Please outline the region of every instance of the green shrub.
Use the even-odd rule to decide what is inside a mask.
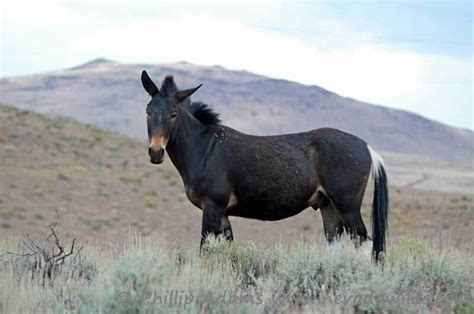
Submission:
[[[277,250],[273,252],[253,243],[239,244],[227,241],[221,237],[216,238],[211,236],[207,240],[203,248],[203,254],[204,260],[210,269],[224,269],[230,265],[234,271],[243,276],[244,285],[252,284],[254,279],[258,277],[264,276],[270,273],[275,269],[278,255]]]
[[[391,247],[388,252],[388,261],[393,263],[400,259],[407,258],[418,258],[425,255],[430,253],[431,249],[429,245],[423,240],[419,238],[409,236],[403,238],[397,243]]]

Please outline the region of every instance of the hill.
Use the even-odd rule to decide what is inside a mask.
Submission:
[[[146,69],[155,80],[160,81],[168,74],[174,75],[178,85],[183,88],[193,87],[200,83],[205,84],[194,98],[208,103],[220,113],[225,124],[245,132],[257,134],[270,134],[302,131],[327,126],[335,127],[360,136],[378,150],[420,156],[464,164],[472,168],[472,158],[474,154],[473,131],[453,128],[408,112],[372,105],[341,96],[317,86],[308,86],[284,80],[273,79],[243,71],[231,71],[219,66],[207,67],[190,64],[185,62],[155,65],[145,64],[122,64],[104,59],[97,59],[80,66],[56,72],[15,78],[0,79],[0,101],[26,109],[44,113],[66,116],[107,129],[115,130],[132,137],[143,139],[146,135],[144,108],[149,98],[142,88],[139,78],[142,69]]]
[[[43,232],[45,227],[56,221],[56,210],[60,213],[63,232],[68,236],[76,236],[83,240],[96,241],[101,245],[122,241],[128,237],[130,228],[143,235],[157,233],[168,238],[169,243],[197,247],[200,238],[201,214],[186,198],[180,177],[167,159],[162,166],[151,165],[148,161],[146,142],[63,118],[53,118],[8,106],[0,105],[0,235],[22,235],[26,232],[34,233]],[[425,235],[448,233],[457,241],[473,237],[473,199],[470,193],[429,192],[409,187],[399,187],[391,184],[390,232],[393,240],[405,233]],[[292,218],[276,222],[264,222],[231,218],[236,239],[240,242],[248,240],[270,244],[283,240],[287,242],[303,238],[312,239],[323,236],[320,214],[310,209]],[[363,208],[364,219],[368,222],[371,195],[369,191]],[[393,162],[389,166],[395,174],[401,166]]]

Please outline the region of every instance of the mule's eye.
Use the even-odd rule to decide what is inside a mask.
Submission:
[[[172,114],[171,112],[170,119],[172,119],[176,118],[177,114],[177,112],[173,112]]]

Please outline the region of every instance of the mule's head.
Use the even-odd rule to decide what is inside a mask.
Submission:
[[[142,71],[141,80],[144,88],[152,98],[146,108],[147,120],[148,136],[150,144],[148,151],[151,163],[155,164],[159,164],[163,162],[165,149],[168,142],[174,135],[180,120],[180,113],[179,106],[185,102],[201,85],[194,88],[179,91],[171,76],[167,76],[163,82],[160,91],[145,71]]]

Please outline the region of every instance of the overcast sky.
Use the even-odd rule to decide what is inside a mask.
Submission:
[[[1,52],[0,76],[16,76],[55,70],[77,65],[98,57],[109,58],[120,62],[151,63],[186,61],[203,65],[220,65],[232,69],[244,69],[264,75],[317,85],[342,95],[377,104],[409,110],[451,125],[473,129],[473,6],[471,2],[433,1],[349,2],[345,1],[321,2],[305,2],[295,1],[288,3],[271,1],[235,3],[224,1],[203,4],[175,2],[161,5],[155,2],[87,1],[61,3],[45,1],[10,1],[2,1],[0,38]]]

